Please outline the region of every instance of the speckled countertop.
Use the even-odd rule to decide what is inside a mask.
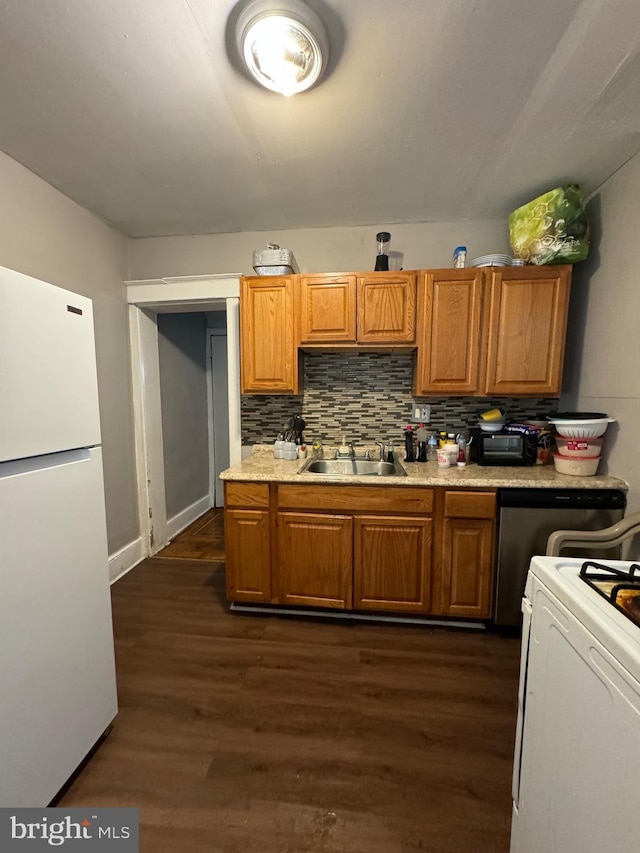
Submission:
[[[393,476],[342,475],[334,476],[323,474],[298,473],[307,460],[284,461],[275,459],[271,445],[256,445],[251,456],[238,465],[225,470],[220,475],[221,480],[236,481],[271,482],[310,484],[356,484],[374,486],[443,486],[473,488],[543,488],[628,489],[628,484],[623,480],[614,477],[601,475],[582,477],[558,474],[553,465],[525,467],[487,467],[470,464],[463,468],[440,469],[436,462],[418,463],[402,463],[407,473],[407,477]],[[325,448],[326,457],[331,458],[333,448]],[[376,459],[377,448],[372,448],[371,458]],[[365,449],[358,447],[359,453]]]

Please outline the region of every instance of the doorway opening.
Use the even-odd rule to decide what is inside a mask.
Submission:
[[[215,553],[219,545],[223,492],[218,473],[241,460],[239,334],[239,276],[201,276],[195,277],[126,283],[130,306],[131,352],[141,537],[146,556],[153,556],[184,532],[206,538]],[[193,329],[200,329],[203,338],[195,341]],[[172,330],[168,342],[162,334],[163,328]],[[197,444],[199,453],[185,444]],[[174,319],[158,319],[172,314]]]

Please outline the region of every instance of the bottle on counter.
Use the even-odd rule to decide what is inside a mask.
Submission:
[[[437,457],[438,449],[439,445],[437,436],[433,434],[428,438],[427,455],[427,461],[433,462],[437,461]]]
[[[466,444],[463,436],[459,435],[457,438],[458,448],[457,458],[456,463],[457,467],[466,467]]]
[[[427,447],[428,433],[423,423],[420,423],[416,433],[417,442],[418,446],[417,459],[418,462],[427,462]]]
[[[405,462],[412,462],[415,460],[414,451],[414,434],[412,424],[408,424],[405,429],[404,433],[405,441]]]
[[[394,461],[394,446],[393,439],[390,438],[387,448],[387,461],[391,463],[395,462]]]
[[[298,447],[295,441],[284,441],[283,444],[283,459],[291,461],[297,459]]]
[[[274,458],[278,459],[282,459],[284,455],[284,437],[282,433],[279,433],[274,444]]]
[[[443,430],[441,430],[438,434],[438,443],[440,448],[444,447],[445,442],[446,444],[447,436],[447,432]]]
[[[456,465],[457,458],[458,454],[458,446],[456,441],[456,437],[454,433],[449,433],[446,441],[442,448],[446,452],[449,454],[451,460],[450,464],[454,466]]]

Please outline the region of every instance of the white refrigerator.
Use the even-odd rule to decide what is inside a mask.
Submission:
[[[100,432],[92,300],[5,268],[0,268],[0,807],[47,806],[116,717],[117,705]]]

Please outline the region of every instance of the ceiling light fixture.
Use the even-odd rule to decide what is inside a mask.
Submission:
[[[328,55],[328,40],[325,29],[319,17],[300,0],[252,0],[239,15],[236,27],[236,39],[239,52],[254,79],[270,90],[288,95],[304,91],[316,83],[325,67]]]

